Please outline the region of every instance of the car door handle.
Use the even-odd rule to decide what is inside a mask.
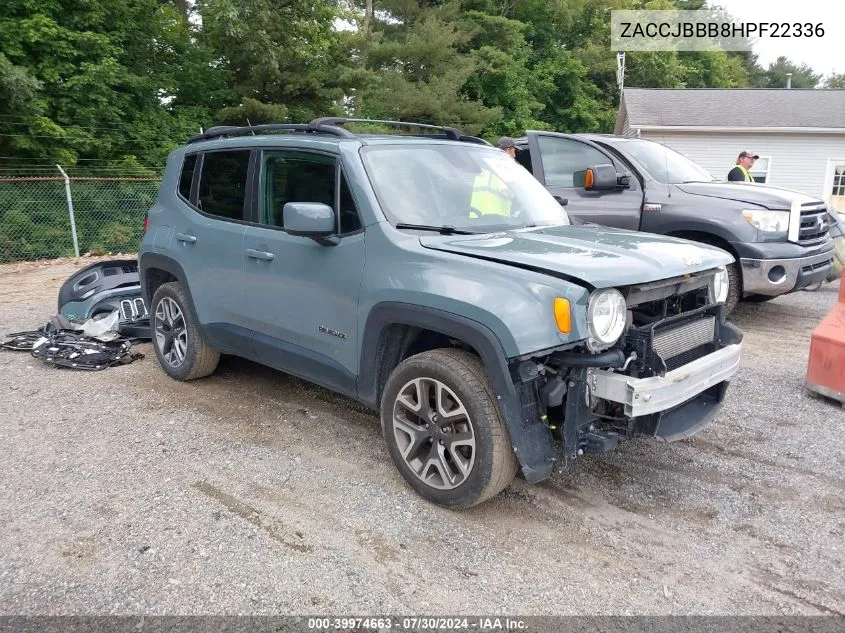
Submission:
[[[177,233],[176,238],[178,241],[183,242],[188,244],[192,244],[197,242],[197,237],[192,235],[181,233]]]
[[[259,260],[268,261],[272,261],[274,258],[274,254],[270,252],[259,251],[254,249],[246,249],[246,255],[251,258]]]

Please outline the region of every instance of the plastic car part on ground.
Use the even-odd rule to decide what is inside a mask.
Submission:
[[[58,314],[72,320],[82,320],[117,311],[119,315],[119,326],[116,331],[129,338],[150,339],[150,316],[142,296],[136,259],[116,259],[96,262],[85,267],[70,276],[61,286],[58,297]]]
[[[131,351],[131,341],[124,338],[112,328],[117,327],[119,320],[119,316],[116,311],[100,319],[90,319],[82,323],[70,321],[60,316],[53,317],[42,329],[28,332],[11,333],[8,340],[0,344],[2,348],[19,351],[30,351],[32,356],[58,366],[93,371],[97,371],[118,365],[128,364],[143,358],[143,354]]]

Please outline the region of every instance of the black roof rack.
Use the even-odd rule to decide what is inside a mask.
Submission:
[[[335,117],[323,117],[312,120],[309,125],[318,131],[327,131],[341,129],[338,124],[353,123],[376,124],[412,128],[436,130],[445,134],[448,139],[453,140],[460,140],[465,135],[459,130],[452,127],[399,121],[366,119]]]
[[[240,126],[217,126],[210,128],[202,134],[189,138],[188,143],[218,138],[260,133],[269,132],[302,132],[309,133],[319,132],[310,124],[260,124],[262,125]],[[346,130],[338,128],[337,131],[329,130],[318,130],[321,132],[347,138],[355,136]]]
[[[465,135],[459,129],[451,127],[399,121],[333,117],[323,117],[312,120],[309,124],[268,124],[241,126],[217,126],[210,128],[203,133],[189,138],[188,143],[218,138],[269,132],[321,133],[343,138],[355,138],[355,134],[339,126],[346,123],[356,123],[373,124],[429,130],[435,130],[441,133],[435,135],[427,134],[419,136],[432,137],[441,137],[451,140],[490,145],[485,141],[477,137]]]

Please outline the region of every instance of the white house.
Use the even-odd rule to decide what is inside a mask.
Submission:
[[[757,181],[801,191],[822,198],[833,208],[845,212],[845,90],[751,89],[650,89],[624,88],[614,134],[657,141],[685,155],[708,170],[716,178],[725,180],[740,151],[752,151],[760,156],[751,174]]]

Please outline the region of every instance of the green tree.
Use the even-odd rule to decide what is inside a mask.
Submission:
[[[786,88],[788,79],[786,74],[791,73],[791,87],[798,89],[811,89],[817,87],[823,75],[815,73],[811,67],[804,63],[797,65],[781,55],[776,61],[770,64],[768,68],[758,80],[757,87],[768,88]]]
[[[202,17],[202,43],[214,52],[215,61],[226,75],[228,84],[232,91],[232,105],[242,107],[243,121],[251,113],[257,113],[258,104],[284,108],[284,112],[291,120],[306,120],[311,117],[336,111],[345,93],[336,73],[339,35],[332,25],[341,12],[332,0],[292,0],[283,4],[272,0],[200,0],[197,5]],[[238,111],[228,109],[220,113],[231,121]],[[280,110],[263,111],[262,117]]]
[[[824,87],[828,89],[845,89],[845,73],[832,73],[824,80]]]
[[[386,0],[375,5],[372,16],[361,16],[360,26],[366,22],[367,29],[349,37],[356,46],[350,58],[348,76],[356,79],[357,84],[347,105],[355,114],[372,118],[388,118],[428,123],[461,125],[467,132],[476,133],[500,117],[502,109],[499,105],[487,106],[478,94],[479,87],[465,89],[472,76],[483,69],[499,71],[500,60],[491,49],[479,53],[471,44],[474,35],[484,26],[477,23],[482,16],[477,14],[469,18],[461,17],[459,2]]]
[[[180,108],[184,76],[182,55],[190,46],[190,30],[186,18],[169,5],[153,0],[122,2],[115,0],[60,1],[50,0],[34,3],[23,0],[8,0],[0,5],[0,52],[11,65],[2,70],[5,84],[13,77],[32,79],[21,93],[28,103],[13,125],[19,134],[12,149],[18,154],[70,163],[80,158],[140,160],[149,164],[161,164],[166,151],[182,141],[188,129],[195,130],[208,116],[202,107]]]

